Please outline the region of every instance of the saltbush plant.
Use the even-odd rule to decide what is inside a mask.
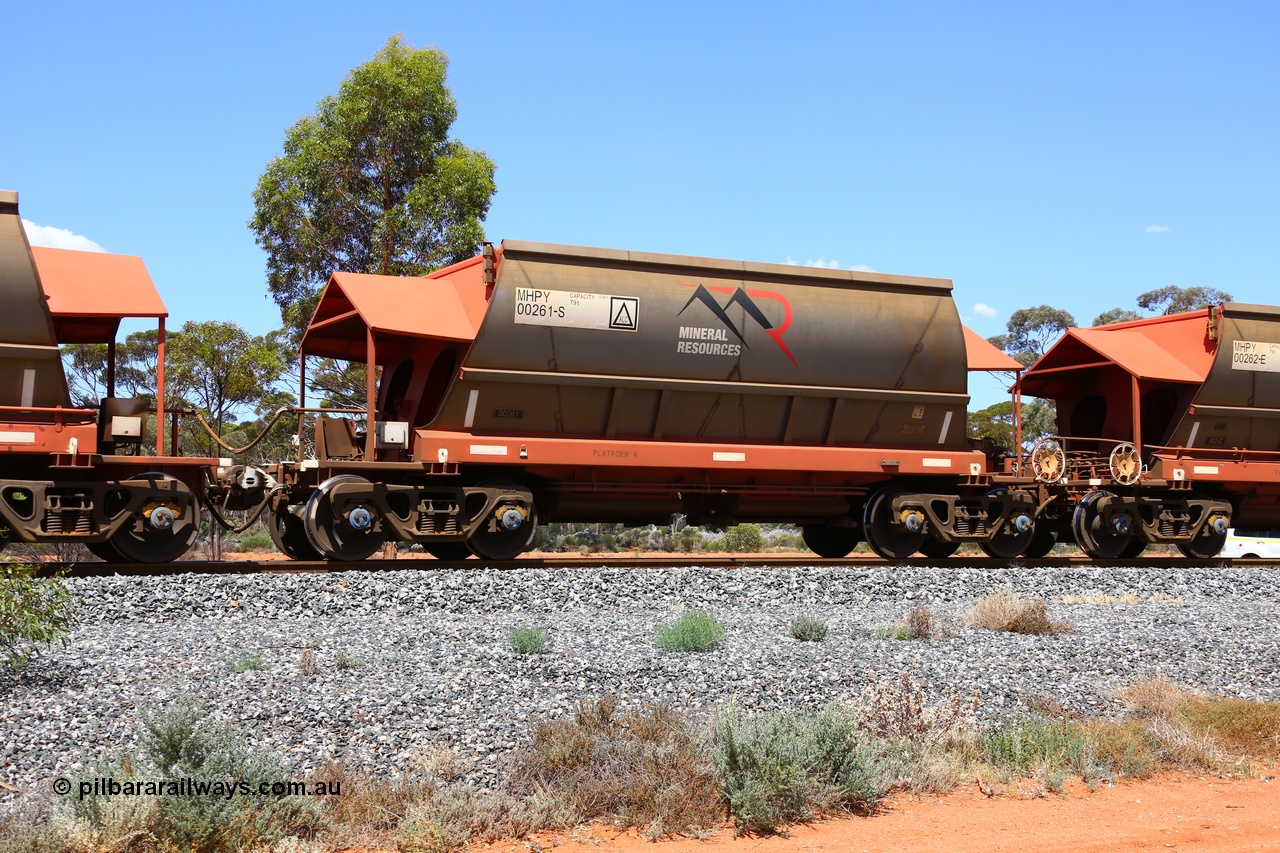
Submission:
[[[725,635],[725,627],[713,616],[703,611],[694,610],[684,613],[676,622],[659,626],[656,631],[655,644],[662,650],[680,652],[704,652],[716,649],[720,646]]]
[[[828,629],[827,623],[820,618],[808,615],[798,615],[791,621],[789,631],[791,636],[797,640],[811,642],[821,642],[827,637]]]
[[[888,766],[882,757],[882,745],[859,730],[853,712],[831,704],[815,717],[778,713],[747,718],[730,709],[719,717],[713,751],[730,814],[735,818],[735,833],[775,832],[787,824],[807,820],[836,808],[866,811],[889,789]]]
[[[71,593],[59,578],[38,579],[35,575],[35,567],[16,563],[0,563],[0,653],[14,670],[22,668],[38,650],[38,646],[66,645],[71,631],[79,621]]]
[[[550,640],[550,633],[546,628],[530,626],[518,626],[510,630],[507,637],[509,647],[515,654],[528,655],[542,654],[547,650]]]

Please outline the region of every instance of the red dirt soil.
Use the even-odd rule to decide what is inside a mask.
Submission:
[[[621,833],[606,827],[587,827],[572,833],[542,834],[533,839],[472,846],[500,853],[521,853],[553,849],[558,853],[756,853],[800,853],[804,851],[850,851],[854,853],[991,853],[1112,853],[1116,851],[1179,851],[1183,853],[1236,853],[1240,851],[1280,851],[1280,783],[1274,779],[1234,780],[1171,775],[1152,781],[1105,786],[1091,792],[1079,784],[1068,786],[1066,793],[1043,796],[987,796],[974,784],[941,796],[895,796],[871,817],[843,817],[791,828],[789,837],[734,837],[728,828],[706,840],[679,838],[649,843],[632,830]]]

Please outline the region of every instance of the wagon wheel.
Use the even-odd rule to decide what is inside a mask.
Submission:
[[[961,543],[957,542],[945,542],[930,537],[926,539],[919,549],[919,553],[926,557],[933,559],[945,559],[951,556],[959,549]]]
[[[1072,530],[1078,544],[1085,553],[1096,559],[1113,559],[1122,555],[1132,536],[1131,531],[1126,527],[1119,529],[1114,524],[1108,525],[1096,505],[1102,499],[1116,497],[1113,493],[1102,490],[1094,490],[1085,495],[1075,509],[1072,520]]]
[[[1031,467],[1036,480],[1046,483],[1055,483],[1064,478],[1066,469],[1066,458],[1064,450],[1056,440],[1049,438],[1041,438],[1033,447],[1031,453]]]
[[[472,556],[472,550],[466,541],[450,541],[446,542],[434,542],[424,546],[426,551],[438,559],[446,561],[460,561]]]
[[[1024,530],[1020,531],[1014,526],[1014,522],[1011,518],[992,539],[980,543],[979,547],[989,556],[999,559],[1012,559],[1024,554],[1030,546],[1035,534],[1034,522]],[[995,489],[988,493],[988,497],[999,497],[1007,494],[1007,489]]]
[[[919,551],[926,541],[926,534],[923,528],[914,532],[902,526],[893,526],[892,500],[905,491],[895,487],[886,487],[875,493],[866,504],[863,527],[868,544],[875,553],[887,560],[897,560],[906,558]]]
[[[0,553],[9,545],[11,533],[10,529],[4,527],[0,527]]]
[[[1023,553],[1024,558],[1035,559],[1042,558],[1049,554],[1057,543],[1057,535],[1042,524],[1037,524],[1034,529],[1034,534],[1030,543]]]
[[[273,542],[279,551],[294,560],[309,561],[317,561],[322,559],[322,555],[315,548],[307,537],[305,525],[301,516],[303,506],[287,507],[283,511],[269,510],[267,518],[267,528]]]
[[[1135,559],[1141,555],[1146,549],[1147,543],[1135,535],[1131,537],[1129,542],[1119,556],[1124,559]]]
[[[470,536],[466,543],[476,556],[493,561],[513,560],[530,548],[535,534],[538,520],[536,507],[532,500],[500,499],[491,513]],[[526,492],[523,488],[509,482],[491,481],[479,485],[499,489],[510,489],[514,492]]]
[[[1112,451],[1109,460],[1109,467],[1113,481],[1121,485],[1132,485],[1140,479],[1143,467],[1139,453],[1133,444],[1126,442],[1117,445]]]
[[[846,528],[827,525],[805,525],[801,528],[804,544],[818,556],[829,559],[844,558],[856,547],[860,540],[859,532],[855,526]]]
[[[307,540],[324,559],[336,561],[351,562],[365,560],[382,547],[385,537],[377,524],[376,511],[359,501],[343,504],[336,501],[343,487],[365,488],[371,485],[368,481],[355,475],[337,475],[320,484],[308,500],[301,515]]]
[[[111,543],[110,541],[104,541],[95,543],[85,543],[86,548],[93,554],[106,562],[113,563],[128,562]]]
[[[1184,556],[1194,559],[1210,559],[1218,555],[1225,544],[1228,533],[1228,526],[1230,522],[1221,513],[1213,512],[1210,517],[1202,527],[1199,534],[1189,542],[1178,543],[1177,547]],[[1221,533],[1215,530],[1215,524],[1221,528]]]
[[[170,492],[165,498],[149,498],[136,514],[105,543],[125,561],[144,563],[166,563],[177,559],[187,552],[197,537],[200,513],[198,500],[185,483],[172,477],[158,473],[147,473],[128,478],[132,481],[147,481]],[[108,548],[92,551],[102,557]]]

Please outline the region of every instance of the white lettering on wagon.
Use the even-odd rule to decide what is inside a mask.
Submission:
[[[952,460],[949,458],[935,458],[925,457],[922,461],[922,467],[941,468],[948,468],[952,467]]]
[[[516,324],[633,332],[638,331],[638,298],[605,294],[517,287],[513,319]]]
[[[36,437],[35,432],[21,431],[4,431],[0,433],[0,444],[35,443]]]
[[[1235,340],[1233,344],[1231,366],[1233,370],[1241,370],[1259,372],[1280,372],[1280,343],[1276,343]]]
[[[503,445],[485,445],[473,444],[469,446],[469,453],[474,456],[508,456],[508,448]]]
[[[679,326],[676,352],[681,353],[704,355],[719,355],[736,357],[741,354],[742,344],[728,342],[728,330],[722,328],[689,326]]]

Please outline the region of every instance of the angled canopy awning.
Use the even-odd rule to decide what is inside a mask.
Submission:
[[[33,246],[31,250],[42,288],[46,296],[59,344],[106,343],[113,341],[122,318],[163,318],[169,315],[141,257]]]
[[[1081,372],[1115,366],[1140,380],[1191,384],[1203,383],[1212,365],[1216,345],[1207,335],[1207,309],[1183,314],[1151,318],[1122,324],[1082,329],[1071,329],[1030,368],[1021,380],[1022,392],[1033,396],[1056,397],[1060,384],[1079,381]]]
[[[987,341],[974,331],[966,326],[962,326],[964,334],[968,371],[1016,372],[1024,370],[1024,366]]]
[[[484,289],[465,278],[403,277],[339,272],[332,275],[301,342],[300,350],[305,354],[360,362],[367,359],[366,332],[371,330],[380,340],[431,338],[468,342],[474,340],[486,307]]]

